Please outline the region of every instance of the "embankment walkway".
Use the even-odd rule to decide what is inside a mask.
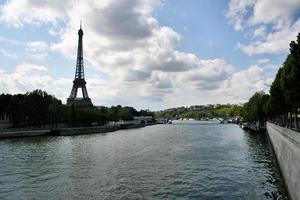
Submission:
[[[0,135],[0,139],[12,138],[21,137],[45,136],[70,136],[88,134],[106,133],[124,129],[140,128],[143,127],[157,124],[159,123],[153,122],[155,123],[140,124],[136,125],[122,126],[112,126],[106,125],[100,126],[82,127],[62,128],[56,129],[58,128],[39,130],[1,130]]]
[[[300,200],[300,133],[294,131],[268,122],[267,125],[268,134],[270,139],[278,161],[284,179],[289,193],[292,200]]]

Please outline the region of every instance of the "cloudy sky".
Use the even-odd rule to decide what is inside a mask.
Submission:
[[[65,102],[70,93],[74,77],[79,23],[83,20],[85,72],[88,92],[94,104],[108,106],[120,104],[133,106],[139,109],[149,108],[155,110],[178,106],[214,103],[233,103],[244,102],[256,91],[263,90],[268,91],[268,87],[288,53],[290,40],[295,40],[300,28],[300,0],[188,0],[184,1],[166,0],[50,0],[0,0],[0,93],[23,93],[39,88],[61,99]]]

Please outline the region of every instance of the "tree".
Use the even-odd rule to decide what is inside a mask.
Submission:
[[[294,116],[295,128],[297,128],[297,118],[298,110],[300,107],[300,80],[299,82],[300,76],[300,34],[298,34],[297,38],[297,42],[293,41],[290,44],[290,53],[284,63],[281,78],[281,85],[286,104],[289,117],[289,127],[291,127],[291,119],[293,114]]]
[[[265,122],[267,119],[268,114],[267,111],[267,104],[269,97],[270,96],[266,94],[262,91],[260,92],[256,92],[249,100],[244,106],[241,113],[243,118],[247,121],[252,122],[257,121],[261,122]]]
[[[7,114],[9,115],[14,127],[23,127],[27,126],[35,127],[49,125],[56,126],[60,123],[67,123],[72,126],[89,126],[97,124],[103,124],[109,121],[128,120],[132,120],[134,116],[149,115],[153,116],[154,114],[147,110],[138,111],[132,107],[127,106],[123,107],[120,105],[109,108],[105,107],[94,107],[83,105],[71,106],[63,105],[62,102],[53,96],[48,94],[44,91],[40,90],[36,90],[23,94],[12,95],[4,94],[0,95],[0,115]]]
[[[283,96],[283,91],[281,83],[281,78],[283,74],[283,68],[280,68],[277,73],[276,77],[272,84],[270,88],[270,97],[268,103],[268,107],[269,117],[272,118],[282,115],[287,112],[287,103],[286,103],[284,95]]]

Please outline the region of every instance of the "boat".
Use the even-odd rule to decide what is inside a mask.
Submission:
[[[262,132],[266,130],[265,126],[261,124],[258,122],[254,122],[250,124],[248,123],[241,123],[240,126],[242,129],[248,131],[250,133],[257,133]]]
[[[249,130],[250,129],[250,125],[247,123],[242,123],[241,126],[242,129],[245,130]]]

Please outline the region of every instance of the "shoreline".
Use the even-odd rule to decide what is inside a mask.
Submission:
[[[299,133],[294,131],[277,125],[269,122],[267,124],[268,135],[271,142],[272,146],[274,152],[286,187],[291,199],[294,200],[299,199],[300,195],[299,187],[300,183],[299,182],[300,174],[299,170],[300,166],[300,137]]]
[[[22,130],[9,130],[5,131],[1,130],[0,135],[0,140],[2,139],[15,138],[27,137],[46,136],[72,136],[81,135],[94,134],[98,134],[112,132],[120,130],[139,128],[140,128],[153,125],[162,124],[157,122],[153,122],[153,123],[142,124],[123,126],[99,126],[81,127],[63,128],[57,129],[53,128],[53,129],[30,130],[26,129]]]

